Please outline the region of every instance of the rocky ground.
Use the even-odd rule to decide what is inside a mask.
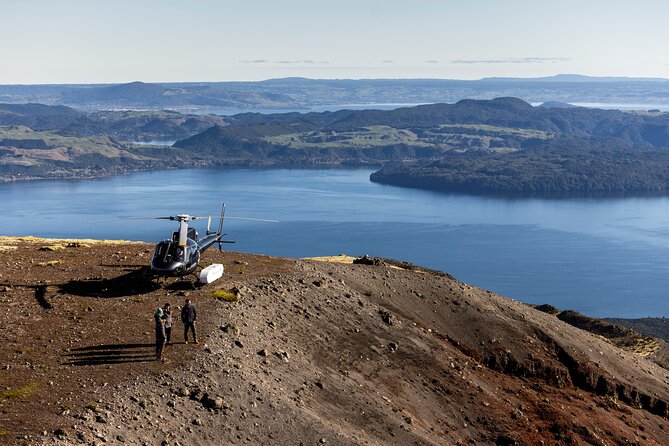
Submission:
[[[155,283],[141,276],[153,248],[148,244],[0,238],[0,322],[0,444],[261,444],[536,445],[540,444],[669,445],[669,371],[641,357],[624,351],[603,339],[519,302],[470,286],[438,272],[402,269],[390,264],[356,265],[207,251],[203,263],[223,262],[227,272],[218,282],[194,289],[191,281]],[[179,306],[188,297],[197,308],[200,344],[184,344],[177,316],[166,363],[154,360],[153,310],[167,301]],[[214,291],[239,289],[238,302],[215,299]]]

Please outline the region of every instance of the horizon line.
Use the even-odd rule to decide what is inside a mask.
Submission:
[[[658,82],[669,81],[669,78],[659,77],[633,76],[618,76],[614,75],[596,76],[572,73],[558,73],[553,75],[533,77],[503,76],[488,76],[474,79],[430,77],[377,77],[323,78],[298,76],[273,77],[257,80],[201,80],[197,81],[191,80],[187,81],[183,80],[148,81],[141,80],[98,82],[52,82],[24,83],[0,83],[0,86],[46,86],[59,85],[64,86],[95,85],[106,86],[130,84],[134,83],[153,84],[213,84],[236,83],[257,83],[281,80],[297,79],[309,81],[407,81],[411,80],[418,81],[443,81],[466,82],[477,82],[491,80],[508,81],[506,80],[523,81],[550,80],[558,80],[562,78],[571,79],[564,82],[577,83],[578,79],[587,80],[606,80],[610,81],[619,80]]]

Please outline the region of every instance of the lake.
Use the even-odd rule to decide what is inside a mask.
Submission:
[[[0,184],[4,234],[76,238],[117,238],[155,242],[169,236],[175,227],[173,222],[142,220],[90,223],[90,221],[117,217],[174,215],[178,213],[217,215],[222,201],[228,205],[227,216],[267,218],[281,221],[273,223],[226,220],[227,237],[238,242],[229,249],[271,255],[298,257],[340,254],[390,257],[445,271],[464,281],[529,303],[548,303],[563,309],[571,308],[597,317],[624,317],[669,316],[669,197],[542,199],[527,199],[471,196],[401,188],[370,183],[368,169],[316,170],[228,170],[204,169],[147,172],[93,180],[24,182]]]

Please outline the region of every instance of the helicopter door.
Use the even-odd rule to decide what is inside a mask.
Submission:
[[[187,256],[184,258],[188,259],[188,263],[190,264],[194,262],[198,262],[199,260],[199,252],[198,247],[196,243],[193,239],[189,239],[187,243]]]

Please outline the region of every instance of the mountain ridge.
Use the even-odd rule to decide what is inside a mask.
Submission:
[[[158,286],[140,278],[152,246],[141,243],[86,243],[28,238],[0,238],[0,246],[14,247],[13,262],[3,270],[0,297],[10,306],[20,304],[24,310],[19,316],[0,311],[1,321],[13,316],[20,329],[0,332],[0,355],[6,365],[0,376],[12,383],[6,395],[24,395],[3,399],[5,433],[0,443],[67,444],[78,441],[213,443],[230,442],[270,443],[303,442],[337,444],[430,444],[533,445],[542,442],[554,444],[665,444],[669,434],[669,371],[532,307],[461,282],[447,275],[402,263],[345,264],[234,253],[205,252],[203,262],[225,263],[226,273],[220,281],[193,289],[170,284]],[[169,300],[175,307],[187,298],[197,307],[200,345],[183,344],[175,329],[166,364],[153,360],[152,312]],[[217,301],[213,291],[237,289],[238,302]],[[48,342],[43,337],[56,325],[63,333]],[[25,269],[32,261],[46,266]]]

